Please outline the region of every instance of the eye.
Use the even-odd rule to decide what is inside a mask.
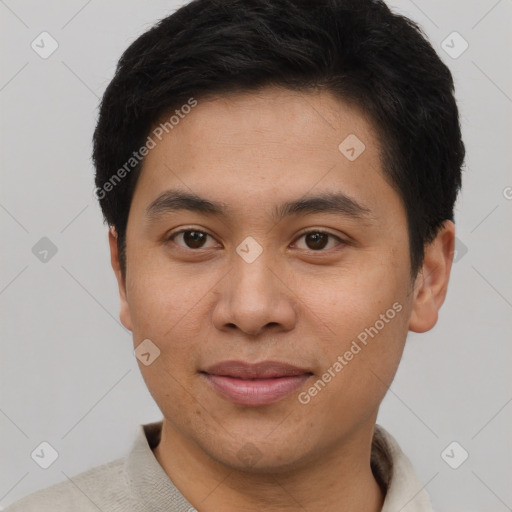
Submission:
[[[305,250],[321,251],[326,248],[327,245],[329,245],[329,238],[336,240],[339,243],[334,245],[338,245],[344,243],[340,238],[332,234],[326,232],[318,231],[308,231],[310,232],[303,233],[297,240],[304,238],[304,241],[306,245]]]
[[[197,229],[184,229],[170,235],[167,240],[176,243],[180,248],[196,250],[210,248],[215,246],[207,246],[206,241],[210,238],[213,240],[212,236],[205,232]],[[313,230],[301,234],[297,240],[304,239],[306,247],[298,247],[300,249],[310,250],[318,252],[342,244],[343,240],[333,234],[317,230]],[[181,239],[181,243],[176,241]],[[338,242],[333,244],[333,240]],[[298,242],[295,243],[296,247]]]
[[[168,237],[168,241],[172,241],[176,243],[181,247],[188,249],[199,249],[208,248],[204,246],[204,245],[208,237],[212,238],[209,234],[203,231],[198,230],[194,229],[185,229],[175,233]],[[179,243],[175,242],[175,239],[181,239],[184,245]]]

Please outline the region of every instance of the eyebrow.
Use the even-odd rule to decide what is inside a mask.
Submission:
[[[303,214],[322,213],[332,213],[359,220],[363,220],[373,218],[371,210],[342,192],[324,192],[316,195],[308,195],[297,200],[285,202],[275,208],[272,215],[275,220],[279,221],[286,217]],[[204,198],[197,195],[179,190],[167,190],[155,199],[146,209],[146,215],[150,220],[154,220],[163,215],[185,210],[202,214],[227,218],[230,213],[230,209],[225,203]]]

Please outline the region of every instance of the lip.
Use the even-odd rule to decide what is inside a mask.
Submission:
[[[313,374],[308,370],[293,365],[271,361],[267,361],[255,364],[251,364],[240,361],[226,361],[210,367],[200,373],[217,392],[235,404],[254,407],[273,403],[278,401],[291,393],[301,386]]]

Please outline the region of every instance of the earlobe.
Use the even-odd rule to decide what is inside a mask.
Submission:
[[[421,269],[417,276],[413,292],[413,299],[412,312],[409,324],[409,330],[420,333],[432,329],[437,322],[439,310],[445,300],[454,253],[455,227],[452,221],[445,221],[434,240],[425,247],[425,258]]]
[[[117,280],[120,299],[120,318],[121,322],[128,330],[132,331],[132,326],[130,308],[127,300],[126,285],[126,280],[121,270],[118,245],[118,236],[115,229],[112,225],[109,229],[109,241],[111,260],[111,264]]]

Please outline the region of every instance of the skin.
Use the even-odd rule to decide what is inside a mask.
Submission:
[[[278,88],[265,88],[260,91],[202,100],[147,156],[132,200],[127,229],[127,270],[123,277],[119,263],[115,229],[110,230],[111,261],[119,283],[122,324],[133,332],[134,346],[149,338],[162,352],[149,367],[139,363],[142,375],[164,418],[161,442],[153,453],[181,493],[200,511],[379,511],[384,499],[370,469],[371,442],[378,409],[398,367],[408,331],[425,332],[435,325],[447,288],[453,254],[454,224],[447,220],[434,241],[426,247],[425,264],[412,282],[406,215],[400,196],[388,183],[380,166],[378,133],[360,111],[324,91],[296,92]],[[309,369],[314,374],[299,390],[272,404],[255,407],[237,406],[217,393],[199,372],[214,363],[235,359],[253,362],[276,360]],[[276,205],[323,191],[344,192],[371,212],[362,219],[331,212],[300,214],[275,221],[271,214]],[[396,302],[403,308],[306,406],[296,398],[299,392],[308,390],[364,330],[374,324]],[[147,217],[146,209],[161,193],[174,188],[225,204],[230,211],[223,217],[183,210]],[[366,150],[351,163],[337,147],[352,132],[366,145]],[[234,250],[249,235],[264,249],[255,262],[247,263]],[[182,228],[207,232],[202,249],[190,248],[191,237],[168,238]],[[252,466],[236,455],[249,441],[258,449],[259,459]],[[301,231],[333,234],[320,249]]]

